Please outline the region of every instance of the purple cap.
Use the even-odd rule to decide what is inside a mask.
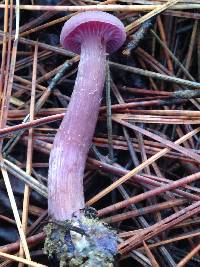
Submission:
[[[99,11],[89,11],[81,13],[74,16],[67,21],[64,25],[61,32],[60,39],[61,45],[66,49],[78,54],[80,54],[81,50],[81,44],[84,39],[88,37],[91,33],[95,36],[100,37],[106,44],[106,52],[111,53],[117,50],[121,47],[124,42],[126,38],[126,34],[124,26],[120,20],[111,14]]]

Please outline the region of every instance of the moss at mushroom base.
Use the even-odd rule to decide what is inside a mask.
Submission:
[[[114,257],[117,253],[117,233],[101,221],[96,218],[89,218],[82,214],[81,218],[73,217],[70,221],[60,222],[50,221],[48,225],[44,229],[46,236],[44,247],[44,252],[50,257],[56,257],[60,263],[60,267],[71,266],[77,266],[92,267],[96,266],[103,267],[113,267]]]

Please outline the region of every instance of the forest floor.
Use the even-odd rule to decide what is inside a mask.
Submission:
[[[92,146],[89,153],[84,178],[84,190],[86,202],[97,210],[98,217],[117,230],[119,240],[116,266],[191,267],[200,266],[200,181],[200,126],[200,0],[194,0],[109,0],[105,1],[93,0],[44,1],[40,0],[0,1],[1,74],[0,79],[1,109],[0,122],[0,172],[0,267],[13,266],[59,266],[55,259],[48,258],[43,251],[45,236],[43,229],[48,220],[47,201],[47,188],[49,155],[54,138],[70,99],[77,73],[79,57],[60,46],[60,33],[63,25],[74,13],[89,10],[106,11],[118,17],[125,26],[127,38],[122,48],[107,58],[106,79],[102,102]]]

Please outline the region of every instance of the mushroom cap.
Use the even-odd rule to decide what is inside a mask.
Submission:
[[[61,45],[66,49],[78,54],[80,54],[81,50],[81,43],[89,36],[97,37],[104,41],[106,45],[106,52],[111,53],[117,50],[121,47],[124,42],[126,38],[126,34],[124,26],[122,22],[117,18],[111,14],[99,11],[86,11],[88,12],[83,12],[76,15],[69,19],[64,25],[61,32],[60,39]]]

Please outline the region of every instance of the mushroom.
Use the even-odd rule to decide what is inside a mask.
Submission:
[[[111,53],[119,49],[126,39],[126,35],[124,27],[120,20],[108,13],[96,11],[89,11],[75,15],[65,23],[60,36],[61,43],[63,47],[80,55],[80,62],[78,68],[78,72],[72,96],[63,120],[56,134],[50,155],[48,181],[48,212],[53,221],[65,222],[67,221],[74,226],[83,228],[89,238],[83,237],[90,243],[88,239],[95,240],[90,235],[92,223],[88,226],[88,219],[83,213],[85,206],[83,186],[83,177],[88,151],[90,147],[96,124],[101,101],[105,78],[106,58],[107,53]],[[100,230],[104,240],[102,241],[104,245],[111,240],[116,244],[116,240],[112,231],[102,224],[98,222],[93,228],[94,233]],[[77,231],[70,231],[71,241],[75,250],[76,243],[71,236]],[[116,250],[116,245],[114,249],[109,249],[114,245],[110,244],[107,249],[107,254],[111,250]],[[94,249],[91,244],[88,244],[90,252]]]

